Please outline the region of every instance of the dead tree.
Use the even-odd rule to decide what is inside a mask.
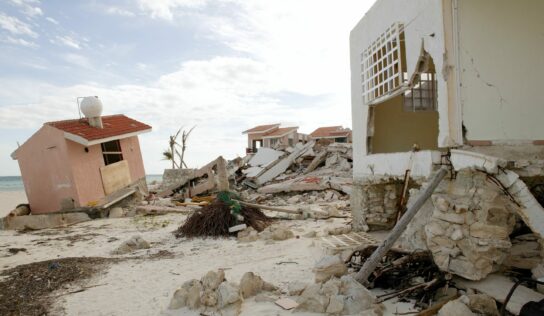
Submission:
[[[176,169],[186,167],[184,168],[188,168],[184,160],[184,155],[187,147],[186,144],[189,136],[193,130],[197,126],[193,126],[189,131],[183,130],[183,133],[182,128],[178,129],[175,135],[169,135],[169,148],[163,152],[163,159],[172,161],[172,169]],[[182,131],[181,145],[177,140]],[[176,157],[180,159],[179,165],[176,161]],[[181,154],[178,149],[181,146]]]

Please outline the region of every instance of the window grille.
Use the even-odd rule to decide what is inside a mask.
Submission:
[[[405,83],[402,61],[403,54],[401,41],[403,40],[403,24],[399,23],[394,23],[376,40],[362,53],[361,58],[362,81],[363,89],[363,99],[366,104],[399,88]]]
[[[116,140],[107,142],[101,144],[102,151],[105,164],[106,165],[112,164],[123,160],[122,150],[121,149],[120,142],[119,140]]]
[[[415,79],[415,83],[410,90],[407,90],[404,94],[404,111],[410,112],[429,111],[437,111],[437,79],[435,73],[423,72],[425,73],[419,73]]]

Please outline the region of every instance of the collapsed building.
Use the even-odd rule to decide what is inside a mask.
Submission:
[[[540,121],[544,114],[543,99],[537,83],[544,66],[540,53],[544,47],[544,42],[535,40],[544,30],[544,25],[538,12],[544,12],[544,3],[537,1],[453,0],[431,1],[378,0],[350,33],[350,47],[353,135],[353,185],[351,199],[353,226],[356,230],[389,229],[395,225],[405,207],[440,165],[450,168],[450,175],[444,179],[402,236],[401,243],[405,248],[431,250],[435,262],[441,269],[472,280],[481,280],[504,265],[534,269],[541,263],[542,239],[544,235],[544,210],[541,205],[544,182],[544,126]],[[530,246],[535,257],[519,256],[513,259],[513,253],[523,252]]]

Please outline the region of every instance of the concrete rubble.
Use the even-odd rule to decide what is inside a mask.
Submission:
[[[185,309],[200,311],[201,314],[210,315],[239,315],[243,301],[264,292],[277,292],[277,287],[265,281],[259,276],[251,272],[245,273],[238,284],[226,281],[224,270],[220,269],[216,271],[210,271],[199,280],[195,279],[186,282],[174,292],[168,308],[172,310]]]
[[[157,215],[171,213],[192,214],[211,202],[208,198],[219,192],[230,191],[241,201],[262,208],[279,219],[260,231],[246,226],[231,234],[242,247],[252,247],[254,242],[268,245],[300,238],[314,239],[347,236],[355,227],[370,231],[390,231],[399,221],[400,213],[410,207],[430,179],[420,176],[409,177],[407,182],[398,176],[382,175],[369,176],[363,183],[353,183],[351,144],[309,142],[281,150],[262,148],[255,154],[229,161],[220,157],[199,169],[166,170],[162,184],[145,199],[112,205],[104,215],[110,218]],[[412,254],[425,253],[440,273],[440,288],[432,296],[431,305],[417,305],[420,310],[433,310],[436,315],[498,315],[498,309],[504,302],[503,292],[513,284],[500,274],[506,271],[521,271],[534,279],[544,280],[544,211],[530,181],[539,176],[540,162],[508,161],[497,157],[459,150],[451,150],[451,175],[443,179],[395,244],[397,250]],[[355,252],[367,249],[368,245],[360,244],[360,248],[344,248],[318,260],[313,268],[316,283],[287,282],[281,290],[251,272],[245,273],[239,283],[227,282],[223,270],[211,271],[200,279],[186,282],[173,293],[169,308],[175,310],[185,308],[209,315],[239,315],[244,300],[251,298],[256,302],[279,302],[277,306],[289,306],[297,311],[338,315],[382,315],[384,297],[376,297],[375,290],[356,281],[350,273],[356,272],[346,263]],[[3,222],[4,228],[21,229],[38,229],[66,225],[92,219],[85,213],[47,215],[43,219],[38,215],[29,216],[25,206],[18,206]],[[318,231],[298,230],[280,220],[329,220],[333,218],[345,218],[347,222],[330,224]],[[134,236],[118,246],[111,254],[122,255],[151,247],[141,236]],[[527,301],[518,294],[513,297],[506,309],[515,315]],[[362,225],[354,224],[351,214],[351,203],[360,203],[363,208]],[[534,299],[541,297],[542,287],[519,287],[521,292]],[[412,288],[425,285],[431,288],[432,282],[417,275],[409,276]],[[498,295],[492,286],[500,284],[503,288]],[[354,185],[363,189],[354,195]],[[407,204],[401,205],[404,190]]]

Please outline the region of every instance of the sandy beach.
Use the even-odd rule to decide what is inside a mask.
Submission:
[[[0,191],[0,217],[4,217],[19,204],[28,202],[26,195],[24,191]]]
[[[289,283],[295,281],[312,284],[314,279],[313,266],[325,253],[320,244],[320,236],[326,235],[326,229],[332,226],[345,225],[348,219],[308,220],[279,221],[273,224],[283,226],[293,231],[296,237],[283,241],[259,240],[252,242],[239,242],[236,238],[202,239],[177,239],[172,233],[187,217],[178,213],[159,216],[139,216],[128,218],[95,220],[62,228],[23,232],[11,231],[0,231],[0,268],[4,270],[18,266],[39,261],[72,257],[125,258],[121,261],[109,263],[94,277],[74,283],[69,288],[60,290],[52,310],[59,314],[70,315],[199,315],[186,309],[168,311],[168,305],[175,290],[190,279],[199,279],[210,270],[224,269],[227,280],[238,283],[245,272],[251,271],[259,275],[265,280],[279,287],[281,292],[286,292]],[[242,315],[292,315],[292,311],[283,310],[272,302],[257,302],[252,298],[242,302]],[[139,250],[126,255],[112,255],[111,251],[133,235],[139,235],[151,244],[151,248]],[[15,254],[9,253],[8,248],[25,248]],[[303,237],[310,231],[316,232],[317,237]],[[76,293],[69,293],[82,288],[86,290]],[[316,315],[311,313],[296,313],[300,315]],[[401,311],[406,312],[411,309],[407,306]]]

